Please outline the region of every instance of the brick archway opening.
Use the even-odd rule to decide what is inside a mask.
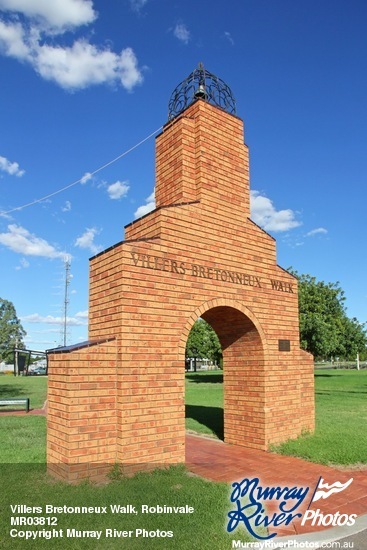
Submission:
[[[215,331],[221,344],[223,356],[224,413],[224,441],[233,444],[264,448],[264,412],[265,408],[264,367],[264,352],[261,336],[253,321],[244,313],[234,307],[226,306],[215,306],[205,311],[200,315]]]

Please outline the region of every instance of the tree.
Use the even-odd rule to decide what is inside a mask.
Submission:
[[[12,302],[0,298],[0,361],[11,362],[13,357],[13,353],[14,347],[24,348],[23,339],[26,333],[17,317],[15,308]]]
[[[343,324],[343,332],[344,336],[343,347],[339,355],[348,358],[355,358],[359,353],[362,359],[366,355],[367,349],[367,341],[365,325],[364,323],[360,323],[356,318],[345,318]]]
[[[195,359],[204,358],[214,362],[219,362],[222,355],[221,346],[218,338],[215,332],[207,322],[200,318],[195,323],[189,335],[186,347],[186,357]]]
[[[356,357],[357,352],[362,352],[366,349],[367,339],[365,325],[360,323],[355,319],[348,318],[345,306],[345,295],[339,283],[326,283],[322,281],[317,281],[315,277],[308,275],[301,275],[289,269],[298,278],[299,298],[300,338],[301,347],[312,354],[317,358],[342,357],[346,359],[351,359]]]

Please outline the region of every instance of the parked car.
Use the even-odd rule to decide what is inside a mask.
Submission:
[[[46,375],[47,373],[46,368],[44,367],[37,367],[34,369],[29,371],[28,375]]]

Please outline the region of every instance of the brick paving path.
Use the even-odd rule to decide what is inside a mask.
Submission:
[[[344,491],[332,495],[327,499],[320,499],[309,507],[313,510],[320,509],[322,514],[351,514],[363,515],[367,513],[367,470],[342,470],[309,462],[298,458],[285,456],[236,446],[228,445],[221,441],[187,434],[186,439],[186,466],[191,472],[208,479],[215,481],[228,482],[239,481],[245,478],[251,478],[258,477],[262,486],[300,487],[309,486],[310,490],[301,507],[297,512],[306,510],[314,490],[321,475],[325,482],[331,484],[337,481],[344,483],[353,477],[353,482]],[[312,526],[310,521],[303,527],[300,523],[301,518],[297,518],[290,525],[273,528],[269,528],[269,532],[276,532],[280,536],[287,536],[324,530],[330,527],[318,526]],[[271,500],[267,512],[272,512]]]

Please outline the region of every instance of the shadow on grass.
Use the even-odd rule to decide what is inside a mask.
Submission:
[[[187,374],[185,378],[191,382],[200,383],[223,383],[223,375],[222,373],[220,374]]]
[[[27,393],[21,388],[17,386],[7,385],[0,385],[0,398],[2,398],[21,397]]]
[[[327,395],[336,397],[336,396],[340,397],[340,396],[344,397],[345,396],[351,395],[351,397],[360,396],[364,395],[362,394],[367,394],[367,390],[358,391],[358,390],[343,389],[339,390],[320,389],[315,392],[316,395]]]
[[[321,374],[315,373],[314,376],[316,378],[325,377],[327,378],[332,377],[336,377],[339,375],[335,374]]]
[[[219,439],[224,440],[224,413],[223,408],[215,407],[209,407],[194,405],[186,405],[186,417],[191,418],[195,420],[201,424],[209,428]]]

